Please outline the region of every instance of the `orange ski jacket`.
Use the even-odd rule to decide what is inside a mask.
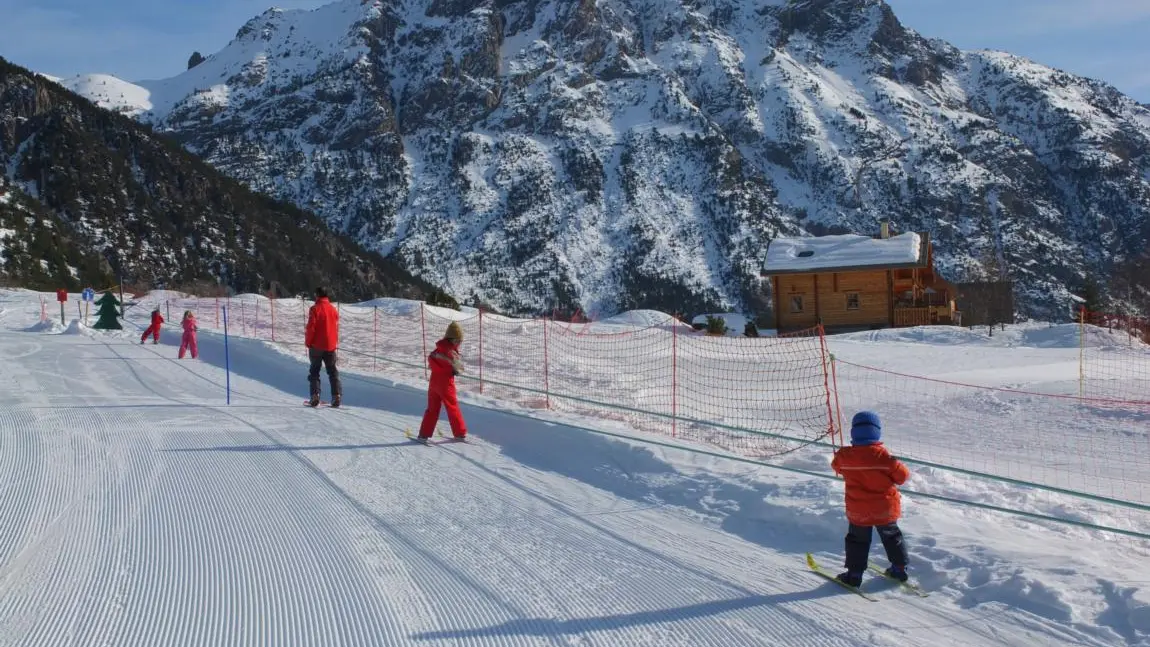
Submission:
[[[843,447],[836,452],[832,462],[832,467],[836,473],[842,476],[845,482],[846,515],[850,523],[860,526],[880,526],[896,522],[901,517],[901,502],[898,486],[906,482],[910,474],[905,464],[893,457],[881,443]]]

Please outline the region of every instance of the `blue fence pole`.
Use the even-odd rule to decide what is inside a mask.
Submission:
[[[227,306],[222,306],[224,335],[225,354],[226,388],[226,400],[228,405],[230,405],[230,357],[228,339],[228,313]]]

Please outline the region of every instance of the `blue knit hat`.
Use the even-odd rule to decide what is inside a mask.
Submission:
[[[856,446],[878,444],[881,440],[881,424],[879,416],[875,413],[870,411],[862,411],[855,414],[852,420],[851,433],[851,444]]]

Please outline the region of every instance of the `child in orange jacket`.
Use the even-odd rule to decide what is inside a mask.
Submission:
[[[834,456],[831,468],[844,479],[846,512],[849,526],[845,541],[845,564],[847,571],[837,576],[842,583],[856,587],[861,586],[862,574],[866,570],[872,538],[872,530],[876,527],[890,563],[886,573],[889,577],[903,581],[908,579],[906,570],[909,560],[902,533],[897,523],[901,513],[899,486],[906,482],[910,473],[906,466],[888,452],[881,442],[881,420],[875,412],[863,411],[853,416],[851,430],[851,446],[839,449]]]

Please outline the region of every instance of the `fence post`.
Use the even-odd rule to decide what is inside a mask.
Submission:
[[[378,306],[373,306],[373,350],[372,354],[373,358],[373,372],[378,370],[377,365],[378,345],[379,315]]]
[[[41,323],[47,322],[46,307],[46,303],[43,297],[41,295],[40,299],[41,303]]]
[[[166,305],[167,317],[167,321],[171,323],[171,312],[170,308],[171,304],[171,299],[166,299],[165,303]]]
[[[677,342],[678,320],[672,316],[672,384],[671,403],[672,425],[672,437],[677,438]]]
[[[829,353],[825,338],[823,325],[821,323],[817,325],[817,330],[819,337],[823,368],[824,372],[824,387],[826,395],[826,405],[828,417],[828,434],[832,439],[832,445],[835,431],[835,417],[832,408],[832,403],[830,383],[830,370],[828,364],[828,357]]]
[[[837,363],[835,355],[831,352],[830,359],[832,386],[834,393],[834,403],[838,427],[837,429],[838,443],[839,448],[844,446],[843,429],[841,404],[839,400],[839,395],[837,389]],[[834,443],[834,438],[835,434],[832,433],[832,446]]]
[[[479,310],[479,389],[481,395],[484,391],[483,368],[483,311],[481,307]]]
[[[426,304],[421,302],[420,312],[421,326],[421,337],[423,364],[425,375],[425,379],[428,379],[428,367],[427,360],[426,333],[425,310]]]
[[[275,330],[276,326],[275,305],[274,293],[270,293],[269,297],[271,324],[271,341],[276,343],[276,334]]]
[[[544,352],[544,381],[546,409],[551,410],[549,384],[549,319],[544,315],[543,320]]]
[[[1080,352],[1079,365],[1079,398],[1085,397],[1085,352],[1086,342],[1085,313],[1086,311],[1084,306],[1080,306],[1079,311]]]
[[[252,337],[257,339],[259,338],[258,327],[258,317],[260,308],[258,298],[254,303],[255,312],[254,315],[253,324]]]
[[[226,388],[226,403],[230,406],[230,358],[229,345],[227,307],[223,307],[223,326],[224,334],[225,356]]]
[[[247,337],[246,322],[245,302],[241,298],[241,315],[242,333],[244,337]],[[226,321],[226,315],[225,318]]]
[[[84,320],[83,312],[82,299],[77,301],[78,319],[82,321]]]
[[[218,295],[215,299],[215,328],[220,329],[220,307],[219,298]]]

